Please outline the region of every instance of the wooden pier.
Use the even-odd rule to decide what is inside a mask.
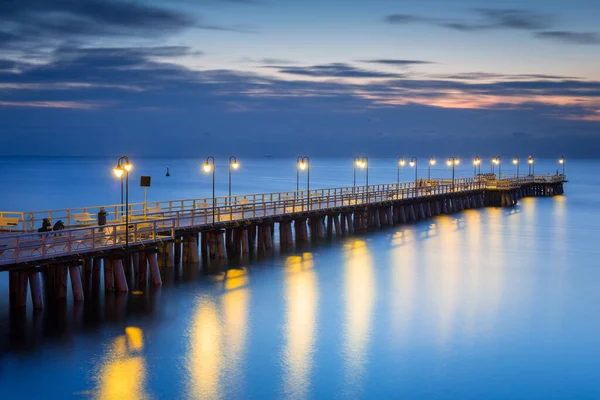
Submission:
[[[99,227],[94,219],[100,207],[32,212],[0,212],[0,270],[9,273],[9,299],[11,308],[25,308],[29,291],[34,309],[42,309],[45,301],[66,301],[69,281],[74,302],[83,302],[86,294],[100,293],[102,280],[105,292],[124,292],[162,285],[161,270],[181,264],[197,263],[200,259],[218,261],[248,256],[251,252],[264,253],[276,246],[285,249],[311,241],[354,234],[393,225],[410,223],[443,214],[449,214],[480,207],[511,207],[524,197],[561,195],[566,175],[536,175],[498,180],[491,176],[451,180],[430,179],[414,183],[399,183],[299,191],[231,196],[211,198],[132,204],[125,210],[122,205],[103,206],[109,215],[109,224]],[[45,217],[52,222],[60,219],[66,222],[66,230],[39,233],[35,229]],[[129,214],[129,226],[123,223],[125,213]]]

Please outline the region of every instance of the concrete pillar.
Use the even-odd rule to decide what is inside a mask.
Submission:
[[[162,281],[158,265],[157,258],[157,254],[154,252],[148,252],[147,257],[149,265],[150,274],[152,285],[156,287],[162,285]]]
[[[28,277],[29,281],[30,288],[31,294],[31,298],[34,310],[39,310],[43,308],[43,299],[42,295],[39,270],[36,269],[30,272]]]
[[[119,258],[117,259],[113,259],[112,261],[115,290],[119,292],[128,292],[128,287],[125,276],[124,267],[121,259]]]

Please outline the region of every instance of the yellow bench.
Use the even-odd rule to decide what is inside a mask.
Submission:
[[[88,224],[95,221],[94,217],[89,213],[76,213],[70,215],[70,219],[76,223],[79,224]]]
[[[14,227],[18,226],[20,222],[20,218],[16,217],[0,217],[0,227]]]

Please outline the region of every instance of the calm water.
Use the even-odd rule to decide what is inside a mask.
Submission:
[[[310,246],[203,274],[197,266],[181,268],[164,277],[165,284],[158,291],[106,298],[33,316],[29,306],[27,319],[10,322],[6,273],[0,276],[0,399],[34,399],[97,398],[110,399],[239,398],[270,399],[288,398],[587,399],[600,399],[600,245],[600,184],[594,172],[600,170],[599,161],[572,161],[566,166],[569,177],[565,196],[524,200],[513,209],[482,209]],[[0,210],[46,209],[119,202],[120,188],[110,174],[112,159],[1,159],[0,178],[3,188]],[[138,175],[152,175],[149,200],[210,196],[210,182],[200,171],[201,160],[135,160],[131,201],[143,200]],[[295,189],[294,160],[247,160],[234,176],[234,193]],[[313,160],[311,188],[352,184],[351,160]],[[370,180],[373,184],[396,180],[395,160],[371,160]],[[226,163],[217,170],[218,194],[227,193]],[[556,172],[555,160],[539,160],[535,173]],[[431,175],[450,177],[449,169],[437,165]],[[473,168],[462,164],[456,175],[469,176]],[[404,169],[403,180],[413,179],[414,170]],[[163,176],[168,164],[172,177]],[[427,177],[427,168],[420,168],[420,175]],[[511,165],[502,172],[515,173]],[[356,181],[365,182],[362,171]]]

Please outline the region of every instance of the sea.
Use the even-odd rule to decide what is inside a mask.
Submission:
[[[8,306],[8,273],[0,273],[0,399],[564,399],[600,399],[600,160],[566,160],[565,195],[523,199],[513,208],[483,208],[341,238],[320,241],[225,264],[216,269],[193,263],[164,272],[163,287],[119,295],[105,294],[74,305],[70,296],[66,307],[48,307],[42,312],[11,313]],[[0,211],[27,211],[116,204],[120,202],[120,182],[112,173],[117,158],[0,157]],[[193,159],[131,158],[130,202],[145,201],[140,176],[152,176],[147,201],[212,197],[212,175],[202,172],[205,157]],[[308,184],[306,170],[297,175],[296,158],[237,158],[241,169],[232,171],[232,194],[290,191]],[[328,188],[365,184],[366,169],[353,169],[353,159],[310,159],[310,188]],[[417,171],[407,165],[400,170],[400,181],[431,177],[449,179],[453,174],[442,156],[428,169],[428,157],[418,157]],[[371,158],[368,163],[369,184],[397,182],[397,159]],[[215,158],[216,196],[228,194],[228,158]],[[535,174],[555,174],[564,168],[554,159],[535,159]],[[473,177],[472,159],[464,158],[454,171],[456,177]],[[501,174],[516,175],[516,167],[508,156],[501,159]],[[527,155],[520,155],[519,174],[528,173]],[[489,159],[483,158],[481,173],[490,171]]]

